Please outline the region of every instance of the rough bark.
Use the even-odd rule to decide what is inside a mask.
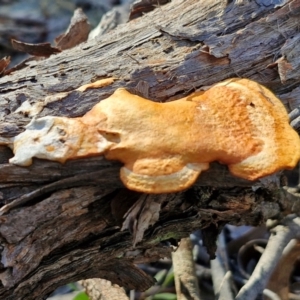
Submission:
[[[122,288],[117,285],[112,285],[111,282],[106,280],[97,278],[95,278],[91,279],[81,280],[80,283],[84,288],[86,293],[88,296],[90,300],[129,300],[123,288]]]
[[[106,161],[101,157],[83,159],[62,164],[36,159],[31,167],[25,168],[9,164],[8,160],[13,154],[4,145],[0,149],[0,198],[3,205],[13,203],[0,217],[1,264],[0,269],[0,299],[41,299],[58,286],[81,279],[99,277],[128,288],[144,290],[154,282],[133,264],[151,261],[170,255],[169,239],[179,240],[201,227],[209,250],[213,252],[215,237],[225,223],[259,225],[269,218],[278,218],[291,212],[299,212],[299,201],[283,189],[279,173],[254,183],[236,178],[229,174],[225,166],[212,164],[210,170],[202,174],[193,188],[180,193],[165,195],[159,220],[145,234],[143,241],[133,248],[131,234],[126,231],[120,231],[123,215],[141,195],[124,189],[118,175],[120,163]],[[31,105],[48,98],[47,103],[37,117],[49,115],[74,117],[81,116],[100,100],[107,97],[118,87],[141,91],[140,85],[149,87],[142,90],[143,95],[155,101],[171,101],[195,90],[230,77],[246,77],[268,86],[281,98],[289,110],[300,104],[299,32],[300,0],[277,2],[277,6],[271,1],[223,1],[175,0],[100,37],[43,60],[29,61],[27,67],[0,79],[0,137],[13,137],[22,131],[31,118],[26,112],[15,112],[25,101]],[[113,77],[117,79],[114,84],[100,89],[93,89],[82,93],[75,90],[82,85],[106,77]],[[68,96],[62,99],[55,94],[68,91]]]

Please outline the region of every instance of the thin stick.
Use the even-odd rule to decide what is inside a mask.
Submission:
[[[180,245],[176,252],[172,253],[172,257],[174,270],[175,282],[176,291],[178,300],[187,300],[189,299],[200,300],[199,288],[197,279],[195,271],[195,265],[193,260],[192,249],[192,243],[190,238],[184,238],[180,240]]]
[[[229,269],[226,249],[223,232],[221,232],[218,239],[218,243],[219,243],[215,259],[211,261],[212,280],[215,293],[215,299],[220,299],[232,300],[234,299],[231,287],[232,285],[232,275]]]
[[[284,249],[290,241],[290,240],[294,238],[299,237],[300,231],[300,218],[293,216],[287,216],[283,223],[286,225],[278,225],[272,230],[270,238],[266,248],[259,261],[253,273],[248,281],[241,289],[235,299],[236,300],[254,300],[258,295],[262,293],[270,278],[274,270],[282,255]]]

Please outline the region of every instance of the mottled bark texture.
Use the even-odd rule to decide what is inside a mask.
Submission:
[[[203,236],[211,254],[215,251],[215,238],[225,223],[259,225],[271,217],[278,218],[293,211],[299,212],[298,198],[285,192],[279,174],[254,183],[235,178],[228,173],[227,168],[216,163],[211,166],[210,170],[202,174],[193,188],[180,193],[163,195],[159,220],[145,232],[144,239],[133,248],[132,237],[129,231],[120,231],[125,213],[141,195],[124,189],[119,179],[119,163],[107,161],[101,157],[70,161],[63,165],[54,162],[35,160],[32,166],[25,168],[9,164],[8,159],[13,155],[7,147],[0,146],[0,197],[2,206],[17,201],[1,214],[0,223],[1,263],[0,268],[0,299],[41,299],[57,287],[69,282],[87,278],[103,278],[131,289],[144,290],[153,284],[153,280],[137,268],[133,264],[154,261],[171,254],[169,243],[187,236],[195,229],[203,228]],[[299,41],[300,1],[223,1],[175,0],[98,38],[42,60],[28,61],[28,66],[0,79],[0,139],[14,136],[23,131],[31,118],[26,109],[16,110],[25,102],[30,107],[40,101],[43,108],[35,117],[51,115],[72,117],[81,116],[99,101],[110,95],[117,87],[125,87],[132,91],[136,90],[155,101],[170,101],[181,97],[198,88],[209,85],[229,77],[244,77],[255,80],[273,90],[290,110],[300,104],[300,68]],[[107,87],[88,90],[83,93],[75,90],[80,86],[106,77],[113,77],[117,80]],[[56,94],[68,91],[67,97],[61,98]]]
[[[177,299],[180,300],[189,300],[187,299],[201,300],[199,289],[198,280],[196,276],[195,264],[193,258],[193,244],[190,238],[188,237],[180,240],[180,244],[176,251],[172,253],[172,260],[174,271],[174,278],[176,290]]]
[[[122,288],[117,285],[115,285],[111,284],[111,282],[104,279],[96,278],[91,279],[81,280],[80,283],[84,288],[90,300],[129,300],[123,288]]]

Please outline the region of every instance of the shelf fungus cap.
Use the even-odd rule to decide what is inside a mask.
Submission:
[[[300,143],[298,134],[291,128],[286,110],[280,100],[266,88],[255,82],[245,79],[229,79],[213,86],[204,92],[195,93],[175,101],[164,103],[157,103],[132,94],[124,89],[118,89],[109,97],[101,101],[81,118],[46,117],[39,119],[34,119],[24,132],[15,138],[13,148],[15,155],[10,162],[23,165],[30,165],[32,156],[62,162],[71,159],[95,155],[104,155],[107,159],[120,161],[125,165],[121,168],[120,177],[127,188],[148,193],[166,193],[184,190],[193,184],[201,172],[207,170],[210,162],[215,161],[228,165],[230,172],[239,177],[249,180],[255,180],[281,170],[295,167],[300,158]]]
[[[261,141],[261,150],[236,164],[229,164],[229,168],[230,172],[237,176],[250,180],[255,180],[260,178],[277,172],[284,169],[291,169],[295,167],[300,158],[300,143],[299,136],[295,130],[289,125],[289,118],[285,108],[281,101],[269,90],[263,86],[253,81],[245,79],[229,79],[214,86],[214,88],[225,87],[231,91],[235,91],[239,94],[239,98],[245,105],[245,112],[250,121],[251,125],[252,137]],[[243,121],[242,115],[239,122]]]

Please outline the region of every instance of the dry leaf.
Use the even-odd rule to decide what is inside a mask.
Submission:
[[[132,4],[130,13],[129,20],[132,20],[140,17],[149,12],[153,10],[160,5],[166,4],[167,3],[171,1],[169,0],[137,0]]]
[[[40,56],[47,57],[53,54],[55,54],[61,52],[58,48],[52,47],[50,43],[45,43],[33,44],[21,42],[13,39],[11,41],[13,48],[19,51],[28,53],[28,54],[36,56]]]
[[[2,57],[4,58],[0,59],[0,76],[2,75],[9,64],[10,62],[10,56],[5,56],[7,57]]]
[[[67,33],[62,34],[55,39],[55,42],[58,48],[62,50],[73,48],[75,46],[87,40],[90,30],[90,25],[86,16],[83,12],[81,8],[77,8],[79,9],[75,10],[74,14],[71,20],[69,27],[66,32]]]

